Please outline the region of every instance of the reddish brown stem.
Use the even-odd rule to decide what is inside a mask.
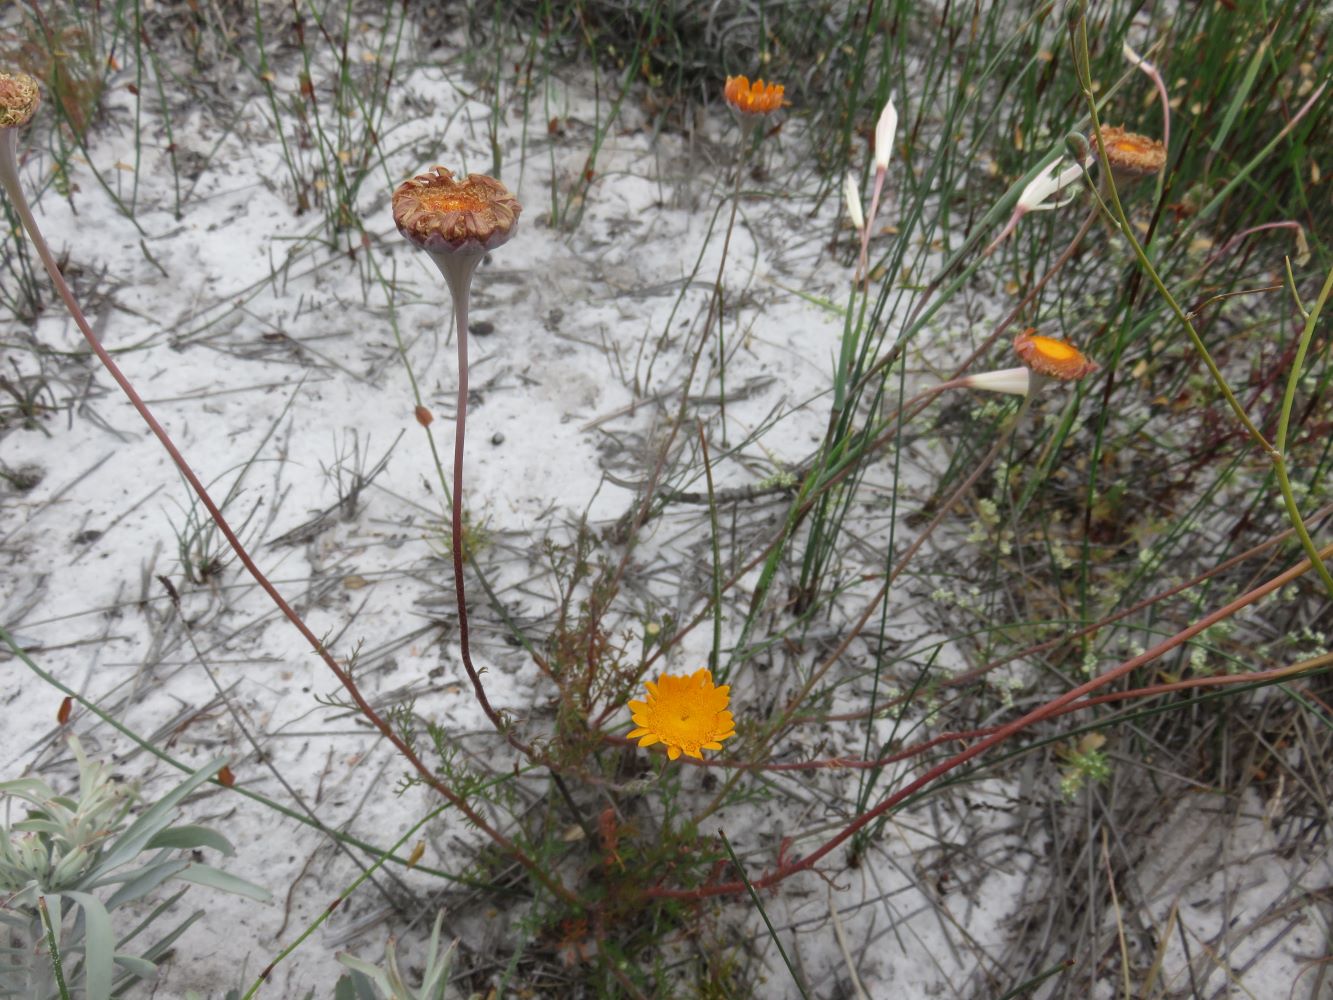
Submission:
[[[971,670],[953,676],[941,681],[940,688],[959,688],[971,683],[1001,666],[1017,659],[1028,659],[1061,645],[1091,635],[1152,605],[1193,588],[1199,584],[1218,575],[1291,538],[1296,531],[1289,528],[1268,539],[1191,578],[1168,589],[1145,598],[1128,607],[1078,629],[1006,654]],[[832,721],[845,722],[865,719],[870,713],[866,711],[792,717],[791,723],[810,723],[825,724]],[[1312,526],[1333,512],[1333,503],[1322,508],[1307,519]],[[880,704],[880,709],[887,709],[907,701],[910,695],[903,695]]]

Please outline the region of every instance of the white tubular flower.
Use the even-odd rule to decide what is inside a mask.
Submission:
[[[1062,170],[1058,170],[1065,159],[1062,157],[1054,161],[1043,170],[1025,187],[1018,200],[1018,208],[1022,212],[1055,210],[1070,203],[1077,195],[1077,191],[1062,200],[1053,202],[1049,201],[1053,196],[1057,196],[1066,188],[1077,183],[1082,175],[1082,168],[1077,162]]]
[[[962,385],[971,388],[1025,396],[1029,393],[1031,382],[1031,371],[1026,365],[1014,368],[991,371],[965,376],[959,380]]]
[[[1156,67],[1150,62],[1143,57],[1125,40],[1122,44],[1122,54],[1124,58],[1134,66],[1144,71],[1145,73],[1152,74],[1157,72]]]
[[[875,140],[874,157],[877,170],[882,171],[887,170],[898,123],[898,114],[891,97],[883,108],[875,130]]]
[[[857,182],[854,174],[849,171],[845,178],[843,191],[847,210],[854,227],[859,231],[865,229],[865,222]]]
[[[1050,201],[1068,187],[1076,186],[1084,169],[1076,162],[1062,170],[1058,169],[1066,158],[1062,157],[1055,160],[1044,169],[1024,188],[1006,225],[995,239],[983,252],[983,256],[989,256],[1015,229],[1022,218],[1031,211],[1047,211],[1061,208],[1073,201],[1077,196],[1077,190],[1062,200]]]

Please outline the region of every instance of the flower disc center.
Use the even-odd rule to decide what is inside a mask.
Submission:
[[[1033,342],[1040,353],[1054,360],[1067,360],[1076,357],[1079,352],[1069,344],[1049,338],[1033,337]]]
[[[422,206],[430,210],[443,213],[450,212],[469,212],[478,213],[485,210],[487,204],[476,197],[464,192],[439,189],[427,189],[420,192],[419,196]]]

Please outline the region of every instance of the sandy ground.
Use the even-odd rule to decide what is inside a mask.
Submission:
[[[49,186],[50,158],[31,151],[22,167],[42,225],[101,336],[231,517],[265,570],[342,658],[355,654],[362,686],[379,707],[408,701],[497,771],[513,764],[474,703],[457,657],[443,497],[393,326],[422,389],[442,454],[450,448],[456,369],[446,290],[429,263],[394,232],[387,201],[394,184],[429,164],[489,170],[491,116],[454,47],[403,73],[389,105],[385,163],[366,180],[356,201],[372,237],[353,257],[321,246],[319,211],[295,214],[281,146],[264,102],[219,100],[175,122],[177,152],[205,158],[179,220],[161,120],[150,114],[138,129],[123,84],[106,95],[107,118],[90,133],[91,162],[76,157],[68,200]],[[356,717],[318,702],[336,687],[296,632],[276,615],[208,526],[161,448],[87,353],[71,320],[52,304],[31,331],[5,323],[7,341],[31,337],[49,353],[9,352],[19,376],[43,380],[41,416],[0,427],[0,459],[36,484],[0,492],[0,619],[44,669],[192,767],[225,755],[242,786],[291,801],[239,729],[244,723],[273,765],[325,822],[387,847],[431,808],[420,789],[393,794],[403,768]],[[585,76],[572,72],[549,83],[558,130],[539,108],[505,104],[496,127],[503,177],[525,205],[519,235],[483,266],[475,282],[466,507],[487,538],[481,561],[512,618],[539,633],[557,597],[542,539],[565,543],[580,518],[604,532],[629,510],[701,329],[723,242],[713,216],[731,179],[736,126],[718,113],[693,135],[653,134],[643,110],[627,103],[602,148],[576,230],[551,226],[552,187],[563,201],[582,170],[601,105]],[[1046,837],[1024,818],[1050,781],[1029,771],[897,814],[859,868],[797,878],[767,903],[815,997],[854,996],[850,966],[870,997],[989,996],[1017,914],[1045,891]],[[738,441],[769,420],[777,427],[716,461],[718,488],[753,485],[807,457],[822,431],[842,319],[797,292],[845,302],[851,237],[832,198],[816,205],[809,190],[770,196],[798,166],[808,140],[796,121],[762,147],[761,194],[743,200],[725,274],[729,436]],[[181,907],[206,910],[165,966],[154,996],[212,995],[247,982],[355,877],[351,863],[314,830],[218,790],[189,804],[188,815],[223,830],[238,850],[224,867],[273,891],[266,906],[195,888]],[[1163,848],[1144,880],[1157,884],[1152,920],[1178,916],[1207,940],[1227,914],[1209,899],[1264,911],[1267,888],[1300,877],[1327,886],[1330,870],[1297,872],[1275,852],[1257,800],[1230,839],[1207,846],[1208,820],[1183,812],[1163,825]],[[376,960],[390,930],[403,931],[386,902],[413,899],[418,933],[442,901],[468,968],[506,951],[518,913],[489,911],[421,873],[386,873],[276,970],[265,996],[329,995],[341,949]],[[718,818],[754,871],[770,866],[783,836],[808,849],[851,818],[858,777],[824,773],[782,780],[783,800]],[[640,609],[681,616],[707,577],[707,521],[693,508],[661,517],[636,555],[631,574]],[[4,774],[73,773],[54,720],[61,696],[3,652]],[[551,691],[477,593],[476,649],[493,702],[539,727],[550,715]],[[1306,925],[1256,956],[1230,956],[1249,996],[1286,997],[1304,956],[1325,939]],[[174,775],[90,714],[76,710],[69,726],[150,796]],[[1252,858],[1253,893],[1197,882],[1164,848],[1180,844]],[[767,977],[755,996],[796,995],[755,912],[739,903],[723,912],[723,926],[754,943]],[[424,862],[457,872],[479,837],[449,817],[430,823]],[[669,666],[691,670],[709,646],[701,629]],[[717,431],[714,376],[690,408]],[[136,183],[133,220],[116,209],[94,172],[125,198]],[[1184,982],[1179,943],[1166,948],[1163,976]],[[905,641],[931,632],[910,614],[895,628]],[[537,775],[520,783],[534,801],[548,786]],[[859,729],[829,732],[858,750]],[[904,481],[926,481],[929,456]]]

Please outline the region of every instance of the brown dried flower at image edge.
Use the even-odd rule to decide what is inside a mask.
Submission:
[[[433,173],[424,173],[405,182],[395,191],[392,201],[394,220],[400,232],[415,245],[430,252],[485,252],[502,245],[513,235],[521,208],[517,200],[501,182],[485,175],[470,174],[463,180],[458,179],[447,169],[436,166]]]
[[[12,128],[24,125],[32,119],[40,102],[40,93],[37,83],[31,76],[22,73],[16,74],[0,73],[0,128]]]

